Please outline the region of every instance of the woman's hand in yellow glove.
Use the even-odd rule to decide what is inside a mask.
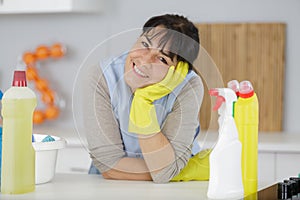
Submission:
[[[200,152],[191,158],[189,160],[187,164],[181,171],[178,175],[174,177],[171,181],[182,181],[201,180],[209,180],[210,167],[209,162],[209,158],[211,151],[211,149],[207,149]]]
[[[155,108],[153,104],[154,101],[159,99],[169,94],[183,81],[187,74],[188,70],[188,63],[180,61],[177,65],[175,69],[174,65],[170,67],[167,74],[163,80],[159,82],[149,86],[143,88],[139,88],[135,91],[133,100],[131,105],[129,122],[128,131],[139,134],[151,134],[160,132],[160,127],[158,123]]]

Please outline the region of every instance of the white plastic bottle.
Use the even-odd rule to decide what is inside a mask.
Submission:
[[[218,88],[210,90],[210,96],[217,96],[216,104],[213,109],[218,110],[219,116],[218,122],[219,126],[219,137],[217,142],[215,146],[210,155],[210,176],[207,196],[211,199],[238,199],[243,197],[244,193],[243,185],[242,181],[241,162],[241,153],[242,147],[240,142],[238,138],[238,134],[234,119],[232,116],[233,114],[233,103],[238,99],[235,93],[232,89],[226,88]]]
[[[35,191],[35,152],[32,145],[32,137],[33,111],[37,104],[37,100],[33,91],[27,87],[25,71],[14,71],[14,80],[11,88],[10,88],[3,94],[2,105],[3,129],[2,149],[1,194],[20,194]]]

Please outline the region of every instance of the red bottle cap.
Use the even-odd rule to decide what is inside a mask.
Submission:
[[[26,74],[26,72],[24,71],[14,71],[14,76],[12,84],[12,86],[19,87],[27,87]]]
[[[243,81],[240,83],[240,87],[239,96],[243,98],[249,98],[253,96],[254,94],[253,86],[252,85],[250,81]]]

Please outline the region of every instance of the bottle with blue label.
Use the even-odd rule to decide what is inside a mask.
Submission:
[[[2,120],[1,111],[2,107],[1,102],[3,94],[1,90],[0,91],[0,187],[1,185],[1,170],[2,154]]]

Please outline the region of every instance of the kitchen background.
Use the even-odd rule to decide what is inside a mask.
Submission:
[[[195,23],[236,23],[253,22],[258,23],[273,22],[286,24],[286,39],[283,116],[283,131],[300,134],[299,114],[300,110],[300,97],[298,79],[300,72],[299,62],[300,42],[300,0],[294,0],[224,0],[163,0],[142,1],[138,0],[102,0],[98,13],[73,13],[11,14],[0,14],[0,88],[4,91],[10,86],[12,79],[12,73],[17,63],[18,58],[26,51],[34,51],[39,44],[51,45],[55,42],[61,42],[67,46],[67,55],[57,61],[47,60],[42,63],[39,69],[40,75],[49,80],[51,86],[66,103],[58,120],[46,122],[38,126],[52,126],[64,128],[74,127],[72,115],[72,96],[73,86],[77,72],[81,64],[91,50],[98,44],[102,42],[112,35],[136,28],[141,28],[147,19],[152,16],[167,13],[178,13],[186,16]]]

